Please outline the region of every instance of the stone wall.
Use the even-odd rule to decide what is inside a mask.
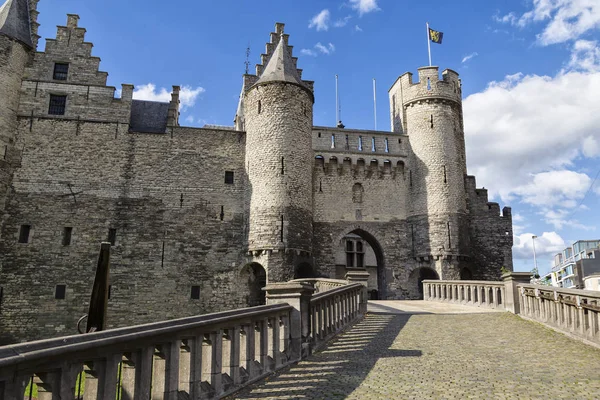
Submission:
[[[244,190],[246,181],[243,164],[245,136],[235,131],[185,128],[175,128],[172,134],[127,133],[127,126],[116,128],[115,124],[36,118],[30,126],[30,119],[22,118],[19,125],[20,145],[24,150],[21,167],[15,174],[2,236],[2,268],[3,296],[1,308],[3,341],[29,339],[74,333],[76,320],[86,312],[94,278],[95,264],[100,242],[107,239],[109,229],[116,229],[116,241],[111,258],[111,296],[108,313],[108,327],[128,325],[228,309],[246,305],[247,283],[238,279],[238,273],[245,262]],[[29,243],[18,243],[20,225],[31,225]],[[64,227],[72,227],[72,241],[67,247],[62,244]],[[65,300],[54,299],[56,285],[66,285]],[[224,184],[225,171],[234,171],[234,184]],[[191,286],[200,286],[200,299],[191,299]]]

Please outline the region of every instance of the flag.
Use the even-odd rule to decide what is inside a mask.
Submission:
[[[429,29],[429,37],[431,41],[435,43],[442,44],[443,34],[443,32],[437,31],[430,28]]]

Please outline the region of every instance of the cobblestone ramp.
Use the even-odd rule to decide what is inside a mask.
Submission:
[[[461,313],[443,314],[425,311],[406,311],[390,302],[391,306],[373,307],[365,319],[333,342],[324,350],[262,382],[236,395],[240,399],[544,399],[600,399],[600,350],[578,342],[535,323],[523,320],[509,313]]]

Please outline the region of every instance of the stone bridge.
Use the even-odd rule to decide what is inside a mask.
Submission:
[[[483,398],[598,399],[600,393],[600,292],[561,289],[527,284],[528,274],[512,273],[504,275],[502,282],[472,281],[424,281],[424,301],[372,301],[367,304],[365,274],[359,271],[348,275],[346,281],[314,279],[267,285],[267,305],[100,332],[0,347],[0,400],[20,399],[145,399],[267,398],[282,399],[446,399]]]

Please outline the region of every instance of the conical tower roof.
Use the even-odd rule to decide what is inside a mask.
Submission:
[[[282,35],[277,46],[258,81],[255,83],[258,85],[270,82],[289,82],[300,86],[310,91],[303,82],[298,72],[294,62]]]
[[[19,41],[32,48],[33,44],[31,36],[30,18],[28,0],[7,0],[0,8],[0,34],[8,36]]]

